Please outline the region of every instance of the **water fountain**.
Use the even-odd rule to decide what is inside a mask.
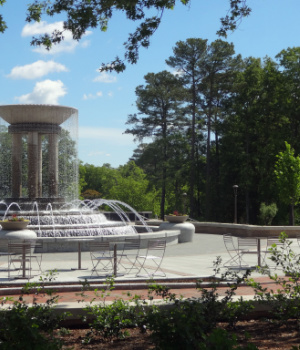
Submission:
[[[0,163],[5,171],[0,172],[0,198],[4,198],[0,203],[0,212],[4,218],[15,213],[29,220],[28,229],[49,243],[50,250],[59,247],[59,251],[66,249],[64,242],[72,237],[85,236],[109,237],[121,235],[136,235],[137,231],[128,218],[122,206],[134,212],[138,220],[144,223],[145,231],[151,232],[140,215],[124,203],[110,200],[98,199],[91,201],[78,201],[78,161],[77,157],[78,131],[78,112],[75,108],[53,105],[2,105],[0,109]],[[118,215],[121,221],[110,221],[99,211],[102,205],[110,206]]]

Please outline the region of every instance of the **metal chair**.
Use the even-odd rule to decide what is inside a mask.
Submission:
[[[300,235],[297,235],[296,239],[297,237],[297,243],[300,248]]]
[[[252,267],[248,265],[250,264],[242,265],[242,263],[244,255],[257,255],[257,258],[259,261],[260,253],[258,249],[258,238],[250,237],[238,237],[238,247],[239,257],[240,267]],[[258,265],[257,263],[256,266]]]
[[[10,255],[12,255],[12,253],[8,251],[8,246],[9,240],[0,240],[0,257],[3,256],[7,258],[5,259],[9,259]],[[9,271],[8,267],[4,267],[6,268],[1,268],[0,271]],[[15,271],[17,269],[13,263]],[[8,260],[7,261],[8,263]]]
[[[149,240],[148,242],[146,254],[144,255],[138,255],[137,260],[141,260],[140,268],[135,277],[147,276],[145,277],[154,277],[159,270],[160,274],[156,275],[158,276],[165,277],[166,275],[161,268],[161,266],[165,252],[166,246],[166,240]],[[144,269],[146,275],[141,275],[141,273]]]
[[[128,274],[134,269],[138,269],[141,267],[137,266],[138,258],[140,250],[140,241],[141,243],[140,237],[136,238],[125,238],[123,249],[123,252],[119,255],[118,256],[118,265],[120,265],[124,268]]]
[[[98,271],[102,271],[106,272],[106,276],[107,275],[109,271],[113,272],[114,266],[114,257],[110,248],[109,242],[93,241],[90,244],[90,252],[91,260],[93,265],[92,272],[92,276],[94,272],[98,275]],[[99,263],[101,265],[98,267]]]
[[[35,259],[38,265],[38,271],[41,272],[42,272],[42,266],[41,268],[42,260],[43,242],[42,240],[34,240],[30,242],[31,244],[31,258]]]
[[[31,243],[26,241],[9,241],[8,244],[8,276],[10,279],[11,265],[11,264],[20,263],[20,268],[21,276],[20,273],[14,278],[24,278],[28,279],[32,277],[31,274]],[[29,271],[29,274],[26,274],[26,271]],[[29,266],[26,264],[29,263]]]
[[[285,244],[278,238],[280,237],[267,237],[267,242],[266,247],[264,251],[261,252],[264,253],[263,264],[264,265],[268,265],[269,268],[280,268],[280,266],[274,266],[266,263],[267,255],[270,254],[271,256],[272,252],[272,249],[271,251],[272,246],[273,248],[282,246],[281,247]],[[269,260],[271,261],[270,257]]]
[[[227,233],[223,235],[223,238],[224,244],[228,253],[230,257],[231,258],[222,265],[225,267],[239,267],[240,265],[239,254],[238,249],[235,245],[232,235],[233,234]]]

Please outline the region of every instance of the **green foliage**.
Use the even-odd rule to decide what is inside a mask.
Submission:
[[[237,321],[252,309],[252,303],[241,299],[233,304],[233,297],[237,288],[250,275],[248,270],[242,277],[227,270],[210,288],[204,288],[199,280],[198,288],[202,296],[198,298],[183,299],[170,292],[170,288],[159,284],[152,280],[148,285],[148,298],[150,302],[154,299],[154,295],[162,298],[165,304],[158,305],[150,303],[146,304],[139,296],[135,296],[129,301],[117,300],[109,304],[105,302],[106,297],[113,286],[114,280],[110,280],[100,294],[100,299],[94,298],[97,303],[86,308],[92,318],[90,325],[91,331],[85,340],[86,344],[92,340],[94,332],[109,340],[113,337],[125,337],[124,328],[139,326],[142,332],[150,328],[156,349],[171,350],[188,349],[199,350],[214,349],[218,350],[245,349],[257,349],[250,343],[245,347],[239,347],[235,335],[230,335],[227,331],[216,328],[217,321],[227,321],[233,328]],[[229,280],[228,288],[223,298],[217,292],[220,281]],[[220,273],[221,259],[217,258],[214,269],[216,274]],[[85,284],[84,289],[89,288]]]
[[[275,165],[275,173],[277,180],[278,194],[283,203],[295,205],[299,202],[300,194],[300,157],[294,155],[294,151],[289,144],[285,142],[286,149],[284,152],[280,152],[277,156],[277,161]]]
[[[99,192],[95,190],[88,189],[86,190],[85,191],[81,193],[81,197],[84,199],[94,199],[99,198],[101,197],[101,193],[99,193]]]
[[[251,303],[244,301],[242,298],[234,304],[232,303],[236,288],[249,275],[248,271],[244,276],[240,277],[228,271],[221,276],[221,280],[231,280],[236,282],[228,283],[228,289],[225,296],[221,297],[217,292],[218,282],[214,283],[210,289],[202,287],[200,282],[198,288],[202,295],[198,298],[184,299],[179,299],[167,289],[155,284],[150,285],[151,291],[164,298],[164,300],[173,303],[167,307],[152,307],[147,314],[147,323],[149,328],[152,332],[153,339],[157,349],[169,350],[194,349],[219,349],[217,345],[223,342],[229,346],[223,349],[233,349],[236,344],[234,337],[229,336],[226,331],[217,331],[216,326],[218,321],[225,320],[233,326],[242,315],[247,314],[252,307]],[[218,273],[221,262],[218,258],[215,264],[215,271]],[[214,338],[213,334],[218,337]]]
[[[130,161],[125,165],[118,168],[116,173],[115,182],[114,186],[111,187],[109,191],[109,197],[126,203],[138,211],[149,210],[153,211],[156,198],[156,193],[155,188],[153,189],[149,188],[149,183],[143,170],[136,165],[134,161]]]
[[[130,306],[129,302],[122,299],[118,299],[113,301],[110,305],[92,305],[87,308],[88,314],[92,316],[93,321],[89,325],[92,329],[102,336],[102,337],[110,339],[114,337],[122,338],[129,334],[123,331],[124,329],[136,326],[136,315],[134,306]]]
[[[273,203],[269,205],[264,204],[266,203],[261,203],[260,210],[260,218],[262,225],[271,225],[272,221],[276,215],[278,210],[276,203]]]
[[[80,182],[82,185],[82,192],[81,196],[84,198],[102,198],[118,200],[126,203],[135,209],[141,211],[149,210],[155,212],[156,210],[157,195],[155,187],[149,185],[149,183],[143,170],[136,165],[134,161],[130,161],[125,165],[115,169],[107,165],[100,167],[88,164],[82,165],[80,167]]]
[[[174,9],[175,5],[179,2],[186,6],[190,4],[192,0],[155,0],[147,1],[143,0],[131,1],[117,0],[113,1],[109,0],[95,1],[80,1],[78,2],[62,0],[49,1],[35,0],[27,6],[26,22],[40,22],[44,15],[51,17],[57,15],[64,14],[66,19],[62,30],[54,29],[51,35],[47,34],[32,39],[31,45],[43,45],[49,50],[53,45],[58,44],[64,39],[64,31],[68,30],[72,33],[73,39],[80,40],[90,28],[98,28],[103,32],[107,31],[108,26],[111,19],[116,13],[121,12],[125,14],[128,21],[139,23],[134,32],[130,34],[126,42],[124,43],[125,49],[124,59],[117,58],[109,64],[102,64],[101,70],[121,72],[126,68],[125,62],[136,63],[139,57],[139,51],[140,47],[148,47],[152,36],[159,27],[165,11]],[[246,4],[246,0],[229,0],[230,8],[227,15],[221,19],[221,28],[218,33],[219,35],[226,36],[227,31],[236,29],[236,22],[249,15],[250,9]],[[0,14],[0,32],[4,32],[7,27],[3,18]],[[1,7],[7,0],[0,0]]]
[[[3,16],[1,14],[0,16],[0,32],[3,33],[7,28],[6,22],[3,20]],[[5,0],[0,0],[0,5],[3,6],[3,4],[7,1]]]
[[[239,346],[238,343],[236,336],[233,334],[229,334],[226,330],[217,328],[216,328],[206,337],[205,338],[205,342],[199,344],[199,349],[202,350],[237,350],[258,350],[258,348],[254,345],[248,342],[246,346]]]
[[[237,27],[243,17],[245,17],[249,16],[251,12],[251,8],[248,7],[245,0],[234,0],[230,1],[230,11],[228,11],[228,13],[225,17],[221,18],[221,22],[222,26],[221,26],[220,30],[218,30],[217,34],[224,37],[227,37],[227,32],[230,31],[234,31]]]
[[[277,161],[275,165],[275,171],[277,187],[278,191],[278,195],[281,201],[286,204],[289,204],[290,208],[290,225],[294,225],[294,206],[299,202],[300,196],[300,156],[294,156],[294,151],[289,144],[285,141],[286,149],[284,152],[280,152],[277,156]]]
[[[0,318],[0,337],[1,349],[40,350],[47,349],[51,350],[60,349],[62,345],[59,340],[54,337],[53,331],[58,325],[53,312],[48,305],[36,305],[30,307],[22,302],[22,298],[19,299],[9,311],[1,311]]]
[[[145,138],[154,137],[155,141],[155,153],[151,157],[153,162],[153,157],[159,159],[159,170],[156,175],[158,181],[160,193],[160,217],[164,217],[167,186],[168,180],[172,175],[169,159],[169,154],[172,147],[172,141],[175,136],[186,123],[185,112],[183,105],[185,98],[185,91],[182,84],[181,79],[173,75],[169,71],[164,71],[157,73],[149,73],[144,77],[146,84],[137,87],[136,90],[137,99],[136,104],[138,110],[138,114],[129,115],[127,123],[133,127],[124,131],[133,135],[137,141],[141,141]]]
[[[291,247],[292,241],[288,240],[288,236],[283,231],[279,237],[282,245],[278,246],[275,243],[270,249],[271,255],[270,259],[275,263],[276,267],[282,270],[284,276],[281,277],[271,271],[267,266],[261,269],[262,274],[267,274],[270,279],[276,284],[276,288],[272,289],[262,287],[260,283],[256,282],[252,279],[248,280],[249,285],[253,287],[255,292],[255,299],[261,303],[266,304],[271,308],[272,317],[282,323],[291,318],[300,320],[300,256],[294,253]]]
[[[57,350],[62,348],[62,342],[54,336],[54,332],[58,327],[60,321],[66,317],[66,313],[59,316],[53,312],[53,305],[56,303],[58,296],[53,295],[53,292],[47,291],[44,287],[43,282],[48,281],[52,279],[52,273],[49,274],[50,278],[46,276],[40,283],[28,283],[23,287],[21,296],[7,309],[2,308],[0,312],[0,348],[4,350],[53,350]],[[38,304],[35,298],[31,307],[24,300],[23,295],[33,292],[37,295],[42,293],[49,296],[48,300],[42,304]],[[0,303],[3,305],[9,300],[2,298]]]
[[[123,329],[133,327],[139,325],[139,319],[141,316],[138,311],[138,302],[139,298],[135,298],[136,305],[130,305],[130,302],[122,299],[117,299],[110,303],[106,303],[106,299],[114,288],[114,278],[112,277],[106,279],[104,286],[101,290],[95,289],[95,297],[90,304],[90,305],[84,308],[90,316],[92,320],[89,326],[91,327],[91,331],[87,336],[84,342],[88,343],[93,337],[93,332],[96,332],[106,339],[110,339],[114,337],[125,338],[129,333]],[[84,290],[90,290],[90,286],[86,283],[83,287],[83,291],[82,296],[84,297]],[[97,304],[92,305],[96,300]]]

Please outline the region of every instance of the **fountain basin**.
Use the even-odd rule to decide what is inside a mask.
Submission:
[[[170,230],[164,231],[149,232],[134,234],[102,236],[91,237],[97,240],[113,242],[116,241],[118,242],[124,240],[126,236],[126,238],[136,238],[140,237],[141,241],[141,248],[143,249],[147,248],[148,242],[149,240],[162,239],[166,240],[167,245],[173,245],[178,243],[178,237],[181,233],[180,230]],[[75,239],[72,243],[72,237],[43,237],[39,238],[43,243],[43,253],[58,252],[76,252],[78,249],[78,243]],[[81,251],[89,251],[89,241],[82,241],[81,246]],[[88,238],[85,236],[81,237],[75,237],[78,238]]]
[[[33,231],[28,229],[18,230],[2,230],[4,229],[0,230],[0,240],[6,239],[11,240],[24,240],[29,239],[27,240],[37,239],[37,235],[36,232]]]
[[[195,232],[195,228],[193,224],[184,222],[185,223],[178,223],[174,222],[174,223],[167,222],[163,222],[159,227],[159,230],[179,230],[180,234],[178,238],[178,242],[180,243],[189,242],[193,241],[193,239]]]

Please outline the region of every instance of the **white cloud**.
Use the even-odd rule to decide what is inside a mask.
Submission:
[[[85,40],[81,43],[81,47],[84,48],[86,48],[90,46],[91,45],[91,41],[89,40]],[[89,35],[93,32],[88,31],[87,33],[89,33],[86,35]]]
[[[113,92],[111,91],[109,91],[107,95],[110,97],[113,97]]]
[[[63,33],[64,40],[60,43],[52,46],[51,50],[47,50],[43,47],[34,47],[33,51],[43,54],[55,54],[63,52],[73,52],[77,46],[86,47],[89,45],[89,42],[83,41],[80,45],[78,41],[74,40],[73,39],[71,31],[65,30]],[[63,31],[63,21],[55,22],[50,24],[44,21],[39,22],[31,23],[24,25],[21,35],[24,37],[30,36],[30,37],[39,35],[48,34],[50,35],[54,30],[58,30]],[[90,31],[86,31],[85,37],[93,33]]]
[[[87,139],[91,140],[93,139],[97,140],[101,142],[103,141],[107,141],[112,144],[125,145],[132,145],[133,143],[133,136],[129,134],[124,134],[124,129],[112,128],[105,128],[85,127],[79,127],[79,138],[82,139]]]
[[[185,75],[185,74],[184,70],[180,69],[176,69],[178,70],[172,70],[171,73],[172,74],[175,76],[181,77]]]
[[[109,157],[112,155],[108,153],[107,153],[104,151],[98,151],[94,152],[89,152],[87,155],[87,156],[92,157],[99,156],[103,156],[103,155],[107,157]]]
[[[13,79],[35,79],[40,78],[48,74],[53,72],[57,72],[68,71],[68,69],[63,65],[52,60],[50,61],[46,61],[40,60],[30,64],[22,66],[17,66],[12,69],[10,73],[10,74],[6,76]]]
[[[93,79],[93,82],[109,83],[113,83],[117,81],[117,80],[116,76],[109,75],[107,72],[101,72],[97,77]]]
[[[103,95],[102,91],[99,91],[95,94],[84,94],[83,96],[83,100],[94,99],[99,98],[97,97],[102,97]]]
[[[18,97],[14,98],[20,102],[18,103],[41,104],[58,104],[58,99],[63,96],[67,94],[66,88],[63,83],[59,80],[55,81],[49,80],[44,80],[36,83],[34,88],[32,92],[28,94]]]
[[[48,23],[44,21],[40,21],[40,22],[29,23],[24,26],[21,35],[24,37],[43,34],[48,33],[48,34],[52,33],[55,29],[59,30],[63,30],[63,21],[56,22],[49,24]]]

